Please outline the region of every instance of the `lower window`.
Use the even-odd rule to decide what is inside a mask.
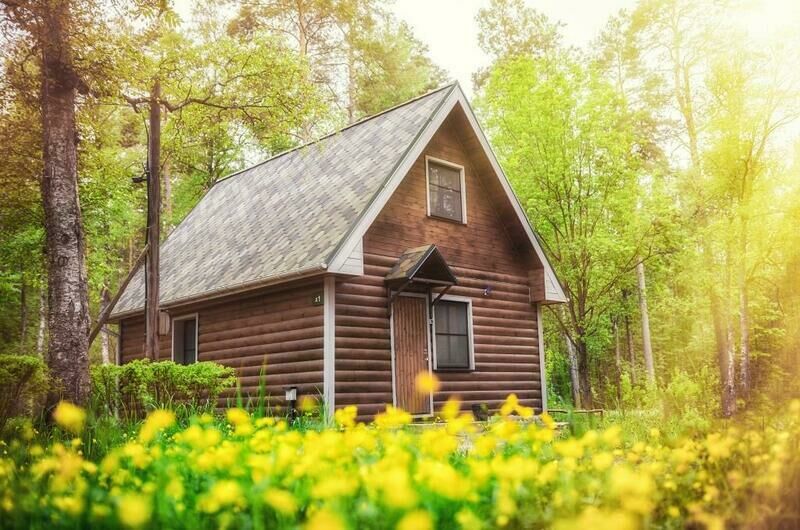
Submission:
[[[197,316],[173,319],[173,361],[176,363],[186,365],[197,362],[197,344],[198,340],[197,325]]]
[[[473,357],[473,349],[471,333],[471,307],[469,302],[448,300],[439,300],[434,307],[435,355],[435,369],[470,369],[474,368]]]

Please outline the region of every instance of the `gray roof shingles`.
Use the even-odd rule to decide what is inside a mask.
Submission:
[[[303,147],[281,154],[218,182],[161,245],[160,300],[162,304],[203,296],[318,267],[329,260],[333,253],[399,163],[417,136],[450,92],[450,85],[355,124]],[[111,317],[140,310],[144,307],[143,269],[139,268],[117,304]]]

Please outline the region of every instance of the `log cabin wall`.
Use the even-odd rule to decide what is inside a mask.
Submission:
[[[313,297],[323,293],[322,280],[310,283],[287,285],[256,295],[239,295],[234,299],[192,306],[170,312],[175,317],[193,313],[198,313],[198,360],[215,362],[235,368],[240,377],[242,395],[257,396],[262,369],[266,377],[267,390],[273,403],[282,404],[285,386],[298,386],[298,396],[321,397],[323,385],[323,305],[313,305]],[[143,357],[145,329],[142,316],[120,321],[122,363]],[[171,335],[160,336],[160,355],[162,360],[171,358]],[[224,398],[235,393],[231,390]]]
[[[517,249],[503,226],[498,208],[489,198],[498,196],[485,186],[485,176],[478,173],[461,137],[463,126],[452,116],[443,124],[367,232],[364,238],[364,276],[339,280],[336,286],[336,407],[358,404],[360,416],[371,416],[392,402],[391,343],[387,294],[383,278],[404,250],[430,243],[435,243],[459,279],[459,285],[452,288],[447,294],[471,297],[473,304],[475,372],[437,372],[443,388],[433,397],[436,410],[451,396],[458,395],[466,407],[483,402],[495,409],[509,393],[516,393],[525,404],[542,410],[536,307],[530,303],[529,272],[534,268],[529,254]],[[465,166],[467,225],[427,217],[426,155]],[[489,295],[483,294],[486,287],[492,288]]]

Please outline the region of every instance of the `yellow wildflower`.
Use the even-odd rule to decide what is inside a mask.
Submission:
[[[346,530],[347,527],[341,517],[326,508],[324,508],[311,515],[305,527],[305,530]]]
[[[250,415],[244,410],[240,408],[231,408],[227,410],[226,415],[228,422],[235,426],[237,426],[245,424],[250,423]]]
[[[314,485],[311,491],[311,497],[319,499],[326,499],[336,497],[346,497],[353,494],[358,490],[359,484],[358,480],[345,475],[334,475],[323,479],[323,480]]]
[[[427,371],[422,371],[416,376],[415,385],[417,392],[423,394],[428,394],[439,391],[441,385],[438,377],[434,374]]]
[[[408,513],[401,518],[396,527],[397,530],[433,530],[434,526],[433,521],[429,513],[423,510],[417,510]]]
[[[60,401],[53,413],[53,417],[57,424],[66,430],[74,434],[78,434],[82,431],[86,418],[86,412],[81,408],[67,401]]]
[[[480,518],[473,512],[467,508],[463,508],[456,514],[455,518],[461,529],[462,530],[481,530],[483,524]]]
[[[143,526],[150,520],[152,513],[152,506],[149,498],[140,494],[131,493],[120,497],[117,507],[117,515],[121,523],[125,526],[131,528],[137,528]]]
[[[338,425],[347,429],[354,427],[356,423],[356,418],[358,414],[357,406],[353,405],[348,405],[346,407],[336,410],[334,414],[334,418],[337,424]]]
[[[292,494],[288,491],[276,488],[270,488],[264,492],[263,497],[264,502],[271,507],[277,512],[285,516],[292,516],[297,512],[298,508],[297,502]]]
[[[442,408],[440,413],[442,418],[448,422],[453,420],[457,418],[460,412],[460,408],[461,404],[459,400],[455,398],[450,397]]]
[[[163,430],[175,424],[175,415],[172,411],[160,409],[152,412],[148,415],[139,433],[139,440],[143,443],[147,443],[151,441]]]
[[[173,499],[178,500],[182,498],[184,494],[184,488],[183,484],[180,479],[176,478],[172,478],[165,488],[165,493]]]
[[[543,412],[539,417],[545,427],[550,430],[554,430],[557,426],[555,421],[549,413]]]
[[[569,439],[563,440],[555,444],[554,447],[555,451],[560,455],[567,457],[578,459],[582,457],[584,453],[584,448],[580,441],[570,437]]]
[[[411,423],[412,419],[410,414],[402,410],[391,405],[387,405],[385,412],[377,414],[375,417],[374,423],[379,427],[387,428],[403,426]]]
[[[200,501],[199,506],[202,511],[209,513],[214,513],[225,507],[231,506],[236,507],[243,507],[246,502],[241,486],[236,482],[232,480],[222,480],[215,483],[207,494]]]
[[[610,468],[613,463],[614,459],[613,454],[606,452],[599,452],[592,456],[592,464],[595,469],[602,472]]]
[[[83,499],[77,496],[64,496],[53,498],[53,505],[60,511],[74,517],[80,515],[83,511],[84,507],[84,503]]]
[[[624,508],[630,511],[644,515],[653,509],[653,501],[652,497],[655,490],[655,484],[651,477],[641,471],[637,472],[626,466],[617,466],[612,469],[610,481],[610,491],[620,502]]]

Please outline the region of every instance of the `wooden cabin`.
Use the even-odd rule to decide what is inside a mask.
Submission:
[[[263,373],[269,393],[280,403],[286,387],[296,387],[298,394],[323,398],[328,410],[357,404],[361,417],[370,417],[391,403],[419,416],[431,415],[451,396],[459,396],[465,405],[497,407],[510,392],[538,411],[546,409],[541,313],[544,304],[564,302],[566,298],[535,234],[496,159],[459,85],[452,84],[360,121],[322,139],[278,155],[219,181],[161,245],[161,307],[166,323],[160,331],[160,357],[178,362],[214,361],[237,369],[243,391],[255,394]],[[143,272],[139,270],[111,314],[120,331],[119,363],[143,357],[145,334]],[[431,396],[415,392],[414,381],[420,371],[434,371],[442,388]]]

